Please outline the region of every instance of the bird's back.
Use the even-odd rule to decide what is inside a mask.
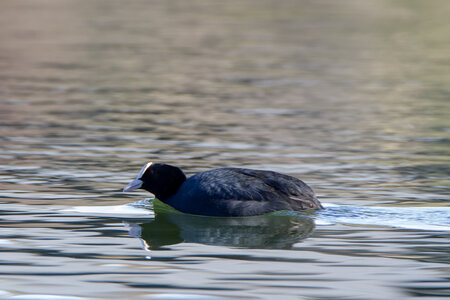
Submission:
[[[182,212],[194,214],[218,216],[243,216],[258,215],[281,210],[302,210],[322,208],[311,188],[302,181],[294,177],[270,171],[255,170],[239,168],[220,168],[196,174],[185,181],[175,195],[164,201]]]

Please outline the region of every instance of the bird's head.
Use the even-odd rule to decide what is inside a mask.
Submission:
[[[177,167],[165,164],[155,163],[149,162],[143,166],[136,178],[123,189],[124,193],[138,189],[143,189],[155,195],[155,197],[162,201],[167,198],[176,193],[179,188],[187,178],[181,169]]]

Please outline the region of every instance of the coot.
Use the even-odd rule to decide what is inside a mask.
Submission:
[[[154,194],[156,198],[181,212],[198,215],[213,216],[249,216],[260,215],[272,212],[286,210],[303,211],[323,208],[310,187],[302,181],[294,177],[275,172],[240,168],[220,168],[199,173],[187,179],[185,175],[181,169],[171,165],[149,162],[141,170],[136,179],[129,183],[123,190],[125,192],[142,189]]]

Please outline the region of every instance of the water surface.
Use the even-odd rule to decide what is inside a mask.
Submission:
[[[449,285],[449,116],[450,8],[448,1],[187,1],[49,1],[3,0],[0,6],[0,299],[275,299],[441,299],[450,296]],[[182,167],[188,175],[211,168],[237,166],[273,170],[301,178],[313,187],[327,209],[316,213],[225,220],[155,213],[149,194],[120,192],[147,161],[167,162]]]

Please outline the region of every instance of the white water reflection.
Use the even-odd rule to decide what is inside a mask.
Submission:
[[[153,212],[150,210],[137,207],[130,205],[117,205],[115,206],[77,206],[61,210],[63,212],[75,212],[81,214],[87,215],[91,215],[99,216],[104,215],[112,217],[129,216],[129,217],[144,216],[153,216]]]
[[[446,231],[450,231],[450,207],[397,207],[357,206],[341,205],[330,203],[322,203],[325,209],[313,213],[310,217],[313,218],[316,225],[349,224],[399,228],[421,230]],[[60,211],[65,212],[74,212],[88,216],[101,216],[118,217],[122,216],[135,217],[145,216],[150,217],[154,217],[153,206],[151,200],[144,200],[125,205],[105,206],[78,206],[67,208]],[[189,215],[175,215],[173,220],[189,217]],[[285,213],[290,216],[297,215],[302,216],[302,213],[295,212]]]
[[[326,209],[317,213],[316,225],[329,225],[337,223],[344,224],[379,226],[420,230],[450,231],[450,207],[367,207],[357,206],[339,205],[328,203],[322,203]]]

